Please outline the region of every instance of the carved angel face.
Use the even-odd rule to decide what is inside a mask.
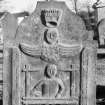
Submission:
[[[57,42],[58,38],[58,33],[56,29],[48,29],[45,31],[45,35],[44,38],[45,36],[45,41],[49,44],[53,44]]]

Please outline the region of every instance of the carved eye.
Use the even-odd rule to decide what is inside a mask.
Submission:
[[[57,33],[53,32],[49,33],[48,32],[48,37],[54,41],[57,37]]]

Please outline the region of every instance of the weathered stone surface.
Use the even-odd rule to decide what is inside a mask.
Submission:
[[[13,37],[9,37],[9,33],[5,40],[7,41],[4,45],[4,55],[5,53],[4,60],[4,79],[3,77],[5,83],[3,91],[7,93],[3,95],[5,101],[3,105],[17,105],[46,104],[68,104],[73,105],[71,104],[79,105],[77,104],[84,105],[95,105],[95,89],[96,85],[94,80],[95,76],[95,66],[96,48],[97,44],[92,40],[90,40],[90,35],[94,35],[87,31],[86,32],[85,26],[81,18],[75,14],[70,11],[66,6],[64,2],[59,2],[50,0],[52,1],[38,2],[36,9],[30,16],[26,17],[18,27],[15,31],[11,32],[13,35]],[[8,97],[12,94],[12,98]]]

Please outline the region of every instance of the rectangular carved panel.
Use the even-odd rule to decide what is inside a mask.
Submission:
[[[62,103],[62,104],[66,102],[67,103],[73,103],[73,98],[75,103],[78,103],[79,98],[80,84],[80,73],[79,60],[78,55],[76,59],[76,57],[62,58],[62,59],[58,64],[54,64],[47,62],[44,61],[39,58],[31,57],[30,57],[26,55],[22,54],[21,59],[22,57],[21,74],[21,79],[22,85],[21,83],[22,89],[22,93],[21,93],[23,97],[22,100],[22,102],[26,104],[27,103],[29,104],[36,103],[43,104],[41,103],[47,104],[49,101],[49,104],[53,104],[53,103],[57,104]],[[31,102],[31,100],[33,100],[32,103]],[[64,62],[63,60],[64,58]],[[39,100],[41,101],[38,101]]]

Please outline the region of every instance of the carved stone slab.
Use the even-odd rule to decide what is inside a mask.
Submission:
[[[70,11],[67,7],[64,2],[59,2],[50,0],[52,1],[38,2],[35,11],[29,16],[24,19],[18,27],[15,34],[13,38],[9,39],[5,39],[4,52],[5,56],[4,57],[4,79],[5,83],[3,91],[7,93],[4,95],[4,99],[7,100],[3,105],[24,105],[47,104],[68,104],[73,105],[71,104],[79,105],[77,104],[86,105],[95,105],[95,89],[94,76],[88,76],[95,72],[95,62],[94,61],[95,45],[92,41],[88,41],[88,33],[85,28],[85,26],[81,18],[75,14]],[[94,96],[92,102],[90,99]],[[93,92],[90,95],[89,91]],[[89,87],[90,84],[93,87]],[[94,62],[93,64],[90,63]],[[12,96],[12,98],[9,97]]]

